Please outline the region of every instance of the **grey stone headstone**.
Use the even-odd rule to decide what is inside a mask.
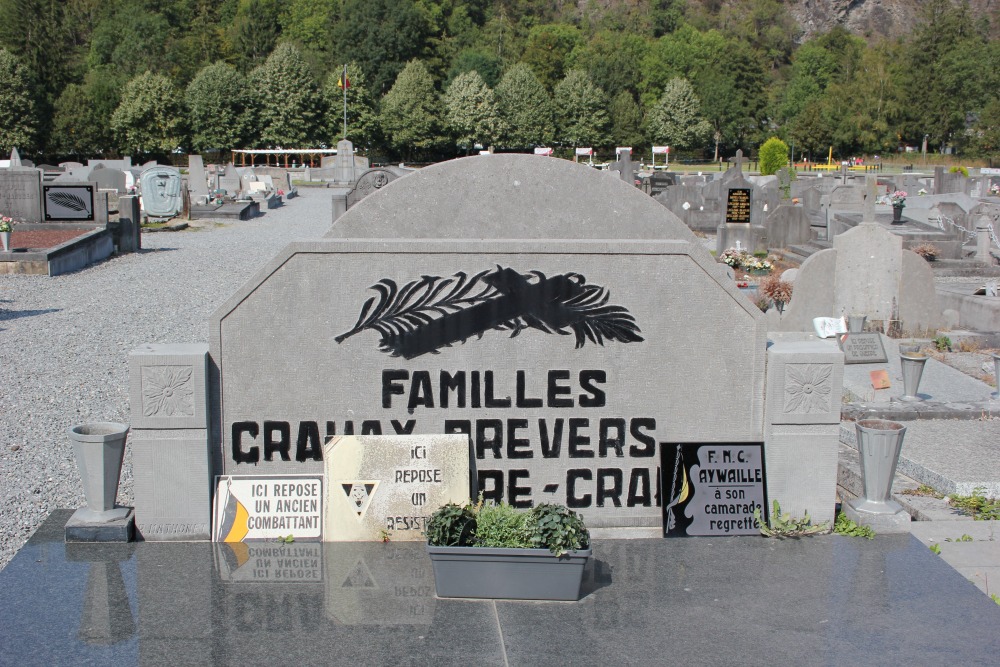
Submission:
[[[471,439],[479,488],[486,497],[516,503],[563,502],[584,513],[590,525],[661,526],[663,513],[655,500],[659,442],[752,442],[762,440],[766,321],[683,223],[632,186],[573,162],[514,155],[494,155],[457,160],[421,169],[358,202],[333,225],[325,240],[290,245],[215,313],[212,325],[212,357],[219,369],[221,444],[216,451],[226,474],[286,474],[322,472],[325,463],[318,441],[329,436],[464,433]],[[383,340],[379,330],[399,297],[428,311]],[[549,312],[558,305],[532,296],[551,289],[580,304],[576,314]]]
[[[168,218],[175,216],[180,212],[182,205],[181,179],[179,171],[172,167],[156,165],[144,170],[140,177],[140,188],[144,210],[149,217]]]
[[[353,187],[347,192],[346,199],[346,204],[348,208],[353,206],[360,201],[372,193],[384,187],[399,177],[398,173],[389,168],[376,168],[366,172],[359,177]]]
[[[41,197],[41,190],[42,174],[40,170],[25,168],[11,168],[9,169],[0,169],[0,212],[19,221],[34,223],[42,222]]]
[[[224,172],[220,175],[219,182],[219,188],[225,190],[228,196],[234,198],[238,198],[242,193],[240,177],[234,165],[230,162],[226,167]]]
[[[789,204],[784,204],[777,207],[768,214],[765,223],[767,231],[767,243],[770,247],[779,248],[786,248],[792,245],[807,243],[812,239],[812,229],[807,211],[802,207]]]
[[[99,189],[106,190],[113,190],[119,193],[124,193],[126,190],[126,180],[124,172],[120,170],[101,166],[97,166],[92,169],[90,175],[90,179],[96,183]]]
[[[208,184],[207,180],[202,155],[189,155],[189,164],[188,169],[189,173],[188,180],[190,192],[193,198],[203,197],[207,198],[209,194]]]
[[[470,500],[469,439],[463,435],[422,435],[396,436],[334,436],[324,447],[325,476],[326,482],[324,505],[324,541],[382,541],[387,534],[392,541],[425,541],[426,521],[437,508],[450,502],[461,505]]]

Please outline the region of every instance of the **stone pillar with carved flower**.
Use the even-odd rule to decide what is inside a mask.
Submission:
[[[209,437],[208,385],[208,344],[145,344],[130,352],[130,395],[136,528],[146,541],[210,540],[210,492],[212,476]]]
[[[843,355],[835,342],[819,340],[786,342],[778,340],[768,348],[767,357],[765,415],[765,461],[768,501],[779,500],[782,510],[801,517],[807,510],[815,525],[835,519],[841,400],[844,368]]]

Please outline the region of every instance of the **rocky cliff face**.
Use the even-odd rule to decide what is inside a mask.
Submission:
[[[815,34],[825,32],[838,25],[842,26],[852,33],[865,38],[890,37],[900,37],[911,31],[916,24],[923,4],[923,0],[793,0],[787,4],[789,11],[805,32],[800,39],[804,40]],[[977,18],[988,17],[1000,8],[1000,0],[969,0],[971,14]]]

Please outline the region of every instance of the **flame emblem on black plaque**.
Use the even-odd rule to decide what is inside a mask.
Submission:
[[[410,359],[483,335],[488,330],[509,330],[513,339],[526,329],[534,329],[548,334],[575,335],[575,348],[582,348],[588,342],[602,346],[608,341],[631,343],[644,341],[633,316],[622,306],[609,304],[610,293],[605,287],[587,283],[585,277],[575,272],[548,277],[539,270],[521,274],[511,269],[497,266],[496,270],[486,270],[471,276],[461,271],[448,278],[425,275],[400,287],[392,280],[384,278],[370,288],[379,294],[366,300],[354,329],[335,337],[338,343],[365,330],[372,330],[380,334],[379,351]]]

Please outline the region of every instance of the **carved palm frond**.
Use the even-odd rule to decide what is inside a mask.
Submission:
[[[53,202],[65,208],[76,211],[87,211],[88,207],[85,201],[77,195],[61,192],[49,193],[49,199]]]

